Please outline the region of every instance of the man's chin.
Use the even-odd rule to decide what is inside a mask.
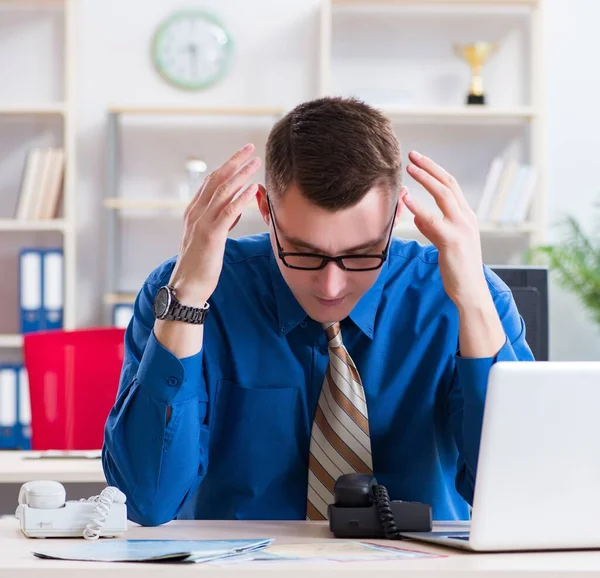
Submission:
[[[340,321],[348,316],[352,309],[346,300],[339,305],[335,306],[325,306],[320,304],[318,300],[313,300],[310,307],[308,308],[307,313],[313,320],[319,323],[331,323]]]

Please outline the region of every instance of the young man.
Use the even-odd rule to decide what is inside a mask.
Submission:
[[[260,167],[249,144],[208,177],[186,210],[180,252],[149,275],[136,300],[134,317],[126,332],[126,353],[117,400],[106,424],[103,464],[107,480],[127,494],[129,518],[144,525],[158,525],[176,517],[203,519],[325,519],[337,476],[351,472],[373,473],[393,498],[431,503],[435,519],[467,519],[474,486],[488,371],[496,360],[532,360],[523,323],[509,290],[482,262],[477,221],[454,178],[430,159],[412,151],[407,172],[434,197],[441,215],[423,209],[401,184],[401,150],[390,121],[376,110],[355,99],[325,98],[301,104],[276,124],[268,138],[266,156],[266,187],[246,184]],[[255,197],[269,232],[236,240],[227,237],[242,211]],[[394,225],[404,206],[414,215],[416,225],[433,245],[426,247],[391,237]]]

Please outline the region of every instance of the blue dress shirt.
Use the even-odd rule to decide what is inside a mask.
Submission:
[[[117,398],[106,424],[102,463],[107,480],[126,493],[129,519],[144,525],[157,525],[175,519],[305,519],[306,511],[308,462],[311,428],[328,360],[327,339],[320,325],[307,316],[282,278],[267,233],[227,241],[223,268],[205,325],[202,352],[180,360],[157,342],[153,332],[153,300],[159,288],[168,282],[175,264],[175,257],[151,272],[136,298],[134,316],[126,332],[124,362]],[[360,373],[366,393],[375,478],[389,489],[390,498],[431,503],[434,519],[468,519],[473,494],[488,372],[495,360],[533,360],[525,338],[525,327],[508,287],[488,267],[484,268],[490,291],[505,330],[506,342],[495,358],[467,359],[458,354],[458,312],[442,287],[436,248],[394,238],[387,259],[375,283],[341,324],[343,340]],[[166,414],[169,406],[173,409],[167,425]]]

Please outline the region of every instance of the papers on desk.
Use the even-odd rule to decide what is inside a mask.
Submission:
[[[117,562],[150,562],[159,561],[182,562],[203,562],[246,554],[263,548],[271,543],[271,539],[260,539],[258,540],[112,540],[93,542],[83,542],[67,546],[39,548],[33,551],[33,555],[43,558],[84,561]]]
[[[346,541],[337,541],[333,540],[323,542],[284,544],[272,544],[261,550],[226,560],[215,560],[212,564],[237,563],[248,561],[326,561],[335,562],[399,560],[404,559],[429,558],[438,558],[444,556],[399,547],[391,545],[383,545],[366,542]]]
[[[110,562],[209,562],[213,564],[225,564],[256,561],[329,561],[336,562],[393,560],[442,557],[440,555],[423,552],[391,545],[381,545],[367,542],[339,541],[334,540],[321,542],[286,544],[272,544],[273,539],[241,540],[124,540],[119,539],[94,542],[82,542],[66,546],[47,547],[34,550],[33,554],[41,558],[83,561]]]

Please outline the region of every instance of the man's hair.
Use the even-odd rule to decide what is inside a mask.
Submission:
[[[325,97],[300,104],[278,121],[271,131],[267,141],[265,165],[267,192],[274,198],[280,198],[294,184],[302,195],[316,205],[332,211],[351,207],[358,203],[372,187],[378,186],[393,195],[397,194],[401,184],[401,148],[390,120],[378,110],[355,98]]]

